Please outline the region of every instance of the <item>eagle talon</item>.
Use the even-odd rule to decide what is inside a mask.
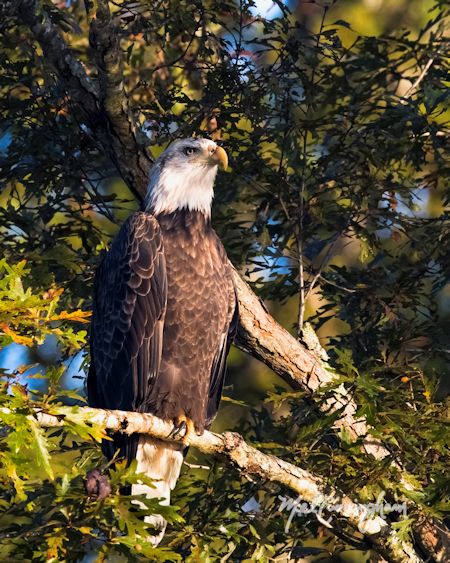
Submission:
[[[162,498],[164,506],[170,504],[170,495],[180,472],[183,458],[189,445],[198,441],[196,434],[209,424],[217,410],[224,379],[225,359],[237,328],[238,312],[233,274],[223,246],[209,225],[215,177],[218,167],[226,168],[228,160],[225,150],[210,139],[190,138],[177,140],[161,155],[150,172],[145,210],[131,215],[122,226],[97,271],[94,294],[91,339],[91,361],[87,385],[89,405],[98,407],[149,412],[165,421],[165,442],[143,435],[127,435],[111,432],[112,442],[103,442],[103,449],[112,464],[117,460],[115,451],[129,463],[136,458],[136,471],[155,481],[154,489],[139,481],[131,487],[131,495],[144,495],[149,499]],[[88,476],[86,484],[89,495],[104,498],[110,488],[105,476],[98,472]],[[147,537],[155,547],[164,533],[165,521],[161,514],[143,516],[156,530]],[[130,431],[130,426],[124,423],[118,431]],[[133,503],[138,508],[142,502],[136,499]]]
[[[195,429],[194,422],[183,414],[174,421],[174,428],[170,433],[168,437],[173,439],[181,436],[182,443],[188,446],[190,442],[192,434],[195,434]]]
[[[168,438],[176,438],[180,435],[182,435],[184,440],[184,438],[187,432],[187,426],[185,420],[181,420],[181,422],[174,423],[174,427],[170,433],[169,432]]]
[[[195,435],[195,429],[194,422],[190,419],[186,419],[186,423],[187,427],[186,431],[182,439],[183,444],[187,446],[190,444],[192,435]]]

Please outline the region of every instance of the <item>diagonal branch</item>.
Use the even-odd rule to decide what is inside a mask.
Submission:
[[[91,22],[91,44],[94,49],[98,75],[98,81],[92,78],[67,44],[59,30],[52,22],[44,9],[38,9],[38,0],[9,0],[8,10],[19,22],[29,28],[34,38],[41,48],[46,60],[53,68],[61,85],[67,93],[74,112],[80,119],[92,131],[92,135],[114,164],[136,198],[141,201],[145,193],[148,179],[148,174],[152,161],[146,149],[138,143],[133,117],[123,90],[123,64],[117,27],[111,18],[107,2],[98,2],[99,8]]]
[[[57,28],[52,22],[44,10],[37,10],[37,0],[16,0],[11,2],[8,7],[11,13],[15,15],[18,20],[29,28],[41,48],[45,58],[55,70],[60,81],[63,82],[72,100],[84,114],[98,113],[98,101],[99,93],[97,85],[87,74],[85,68],[70,49]]]
[[[144,148],[138,142],[132,113],[123,85],[123,63],[120,42],[120,30],[112,18],[107,0],[100,0],[88,5],[91,31],[90,41],[94,51],[98,74],[98,82],[93,80],[68,46],[58,29],[50,20],[44,10],[37,10],[37,0],[8,0],[7,5],[19,22],[29,27],[35,39],[41,47],[46,59],[53,69],[81,118],[91,129],[95,138],[116,165],[120,173],[138,200],[142,200],[146,187],[151,160]],[[235,281],[237,286],[241,314],[237,345],[242,349],[264,362],[295,388],[302,388],[312,395],[319,388],[333,381],[335,374],[313,347],[298,342],[270,316],[260,301],[236,272]],[[335,397],[326,406],[330,409],[343,409],[343,415],[338,424],[346,428],[353,437],[363,437],[365,450],[379,460],[387,456],[389,452],[381,443],[370,438],[365,419],[356,419],[356,405],[346,397]],[[449,534],[432,521],[428,520],[416,528],[418,539],[438,562],[450,560],[450,547]],[[432,63],[430,63],[419,78],[422,80]]]
[[[403,103],[415,93],[418,89],[434,62],[436,56],[431,56],[420,74],[411,86],[404,95],[402,102]]]
[[[263,362],[295,389],[305,390],[312,397],[318,389],[332,382],[336,377],[336,373],[326,361],[314,342],[299,342],[270,315],[261,300],[257,297],[235,269],[232,269],[239,302],[240,316],[236,344],[239,348],[255,357]],[[371,436],[365,418],[356,417],[357,405],[349,397],[336,395],[325,403],[324,409],[328,412],[342,409],[342,415],[335,425],[346,429],[353,439],[360,437],[366,452],[379,460],[391,455],[382,442]],[[430,517],[421,514],[421,521],[414,525],[414,534],[419,544],[438,562],[450,561],[450,534],[446,527]],[[397,461],[392,464],[400,472],[400,482],[405,490],[413,491],[413,479],[408,478],[408,474]]]
[[[125,181],[140,198],[145,194],[147,186],[149,169],[152,163],[151,157],[143,145],[138,142],[138,134],[136,128],[136,124],[123,83],[124,73],[123,55],[120,42],[120,30],[119,23],[111,16],[108,0],[97,0],[93,3],[89,0],[86,4],[90,28],[89,41],[94,54],[94,61],[97,69],[100,91],[100,104],[108,119],[112,144],[111,158]]]
[[[238,347],[262,361],[287,382],[293,389],[304,389],[310,396],[320,388],[333,382],[336,377],[335,372],[316,351],[308,348],[309,343],[304,344],[293,337],[289,332],[276,322],[237,271],[233,268],[234,280],[239,301],[240,319],[236,343]],[[354,439],[358,437],[365,437],[363,443],[366,451],[378,459],[386,457],[390,453],[387,449],[368,436],[368,429],[364,419],[355,417],[357,406],[347,397],[336,397],[328,401],[325,406],[327,411],[343,409],[343,415],[336,425],[346,428]]]
[[[343,518],[352,528],[360,530],[368,544],[388,561],[395,562],[420,562],[410,543],[399,540],[395,532],[383,518],[373,514],[369,515],[365,506],[355,502],[337,489],[330,489],[323,479],[277,457],[266,454],[247,444],[239,434],[231,432],[220,434],[205,431],[201,436],[193,435],[189,444],[207,454],[220,455],[236,467],[243,476],[249,477],[253,476],[288,487],[304,501],[324,509],[328,523],[319,515],[319,520],[333,529],[339,530],[338,518]],[[125,433],[129,435],[134,433],[147,434],[165,441],[173,429],[172,424],[149,414],[109,410],[95,409],[87,407],[56,407],[51,414],[40,412],[36,415],[41,427],[62,427],[67,422],[79,422],[80,412],[85,420],[102,429]]]

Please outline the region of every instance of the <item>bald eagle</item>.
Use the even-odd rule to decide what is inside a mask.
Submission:
[[[152,168],[143,211],[134,213],[122,226],[97,270],[94,288],[93,314],[90,339],[91,361],[87,384],[89,404],[94,407],[151,413],[174,423],[175,433],[183,431],[183,443],[165,442],[142,435],[115,434],[101,445],[109,460],[116,455],[129,461],[137,458],[137,471],[153,479],[155,488],[133,484],[131,494],[144,494],[149,498],[162,498],[162,504],[170,504],[170,494],[180,473],[184,451],[193,432],[201,433],[210,425],[218,410],[224,379],[226,357],[234,335],[237,317],[237,301],[226,252],[211,225],[211,207],[215,177],[219,166],[227,168],[226,151],[211,140],[190,138],[174,142],[159,157]],[[164,533],[165,521],[156,515],[149,520],[160,532],[153,543],[157,543]]]

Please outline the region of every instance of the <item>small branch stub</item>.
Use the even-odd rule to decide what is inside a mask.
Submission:
[[[402,562],[420,562],[411,545],[399,539],[384,519],[376,515],[368,515],[365,507],[355,502],[337,489],[331,491],[322,478],[272,455],[266,454],[247,444],[241,435],[233,432],[218,434],[206,431],[201,435],[192,434],[190,444],[206,454],[220,454],[235,466],[243,476],[256,477],[288,487],[306,502],[325,507],[324,511],[328,514],[330,529],[339,526],[336,518],[343,518],[353,528],[363,534],[368,544],[389,561]],[[166,441],[173,430],[172,424],[150,414],[96,409],[88,407],[56,407],[52,413],[37,412],[35,416],[42,427],[60,427],[72,421],[79,423],[81,414],[84,421],[102,429],[130,434],[136,433],[147,434]],[[326,506],[332,507],[327,513]],[[176,440],[183,439],[179,435]]]

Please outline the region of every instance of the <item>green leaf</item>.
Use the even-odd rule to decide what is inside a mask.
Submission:
[[[35,419],[30,419],[30,426],[34,436],[34,449],[37,463],[44,469],[50,479],[50,480],[54,480],[54,476],[52,468],[50,464],[50,454],[48,448],[48,441],[44,431],[39,425]]]

